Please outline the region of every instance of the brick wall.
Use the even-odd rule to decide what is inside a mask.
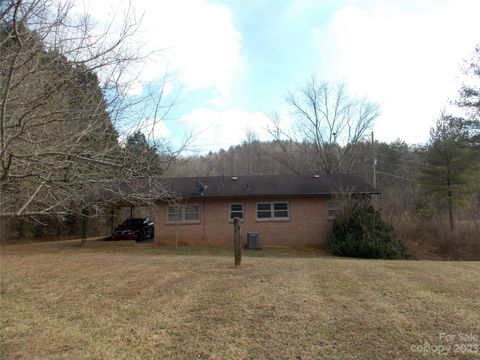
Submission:
[[[327,220],[326,198],[322,197],[271,197],[269,198],[229,199],[200,199],[190,200],[188,204],[200,204],[200,222],[195,224],[167,224],[166,218],[168,204],[162,204],[158,207],[154,217],[155,227],[155,242],[159,244],[174,245],[177,240],[179,244],[231,244],[233,240],[233,224],[229,220],[229,203],[244,203],[244,219],[242,223],[243,242],[246,242],[247,231],[259,232],[262,246],[274,246],[278,245],[297,246],[324,246],[327,234],[331,227],[331,222]],[[264,221],[256,220],[256,206],[257,202],[289,202],[289,220],[270,220]]]

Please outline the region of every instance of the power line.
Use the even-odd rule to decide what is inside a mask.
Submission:
[[[416,166],[422,167],[426,167],[435,168],[435,166],[428,164],[424,163],[420,163],[416,162],[413,160],[397,158],[393,155],[382,154],[378,154],[379,156],[384,158],[386,162],[388,160],[393,161],[400,162],[411,165]]]
[[[376,172],[379,174],[390,176],[392,177],[401,179],[413,182],[418,183],[418,181],[413,179],[408,178],[401,176],[396,175],[387,173],[386,172],[378,171]]]

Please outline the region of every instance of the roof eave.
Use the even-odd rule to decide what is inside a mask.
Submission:
[[[334,193],[336,192],[318,192],[316,193],[287,193],[269,194],[265,193],[261,194],[228,194],[208,195],[210,194],[198,195],[180,196],[176,198],[238,198],[263,197],[292,197],[296,196],[300,197],[313,196],[326,196],[337,195],[341,194],[340,192]],[[378,191],[365,191],[361,192],[355,191],[348,194],[361,195],[377,195],[382,194]]]

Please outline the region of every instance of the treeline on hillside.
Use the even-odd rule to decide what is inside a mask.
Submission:
[[[411,146],[400,140],[390,143],[376,141],[374,145],[369,142],[361,142],[356,149],[360,152],[357,162],[350,173],[359,177],[371,185],[373,181],[373,162],[376,157],[376,167],[377,187],[382,193],[378,200],[386,216],[391,219],[406,215],[411,209],[417,209],[422,212],[428,212],[422,204],[428,190],[423,188],[422,179],[427,171],[433,168],[427,157],[429,147],[423,146]],[[167,174],[171,176],[231,176],[254,175],[288,175],[297,174],[306,175],[323,174],[321,170],[311,168],[301,152],[300,147],[293,143],[279,145],[275,142],[265,142],[256,140],[250,143],[245,141],[240,145],[232,146],[227,150],[222,150],[204,155],[178,158]],[[464,217],[476,218],[480,216],[476,203],[478,199],[473,196],[469,212],[464,212]],[[286,146],[292,150],[288,158],[296,162],[295,170],[285,164],[283,150]]]

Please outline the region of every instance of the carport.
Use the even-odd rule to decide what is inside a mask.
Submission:
[[[108,217],[108,222],[110,229],[109,236],[104,236],[101,240],[111,240],[111,234],[113,234],[115,227],[127,219],[132,219],[136,217],[145,217],[152,218],[149,216],[145,216],[146,213],[153,213],[154,205],[130,204],[121,204],[117,203],[117,204],[109,206]],[[98,214],[98,211],[87,209],[82,212],[81,221],[81,234],[82,246],[84,245],[89,237],[89,219],[101,217],[105,217],[105,214]],[[111,242],[120,244],[120,242],[126,243],[131,241],[135,242],[135,240],[117,240]],[[154,236],[150,239],[141,242],[147,244],[154,242]],[[128,209],[126,212],[121,210],[119,215],[118,213],[119,210]]]
[[[102,216],[103,217],[108,216],[108,223],[110,227],[110,237],[113,232],[116,225],[115,218],[119,211],[125,210],[121,222],[127,219],[131,219],[137,217],[145,217],[152,218],[154,209],[159,201],[172,201],[168,191],[164,187],[163,182],[160,178],[152,179],[141,178],[128,181],[121,180],[111,181],[101,188],[96,188],[95,191],[91,191],[85,206],[81,213],[81,245],[85,247],[89,234],[89,219]],[[112,241],[108,243],[119,243],[119,241]],[[111,238],[103,237],[104,241]],[[136,240],[128,241],[134,244]],[[153,244],[153,238],[151,242]]]

